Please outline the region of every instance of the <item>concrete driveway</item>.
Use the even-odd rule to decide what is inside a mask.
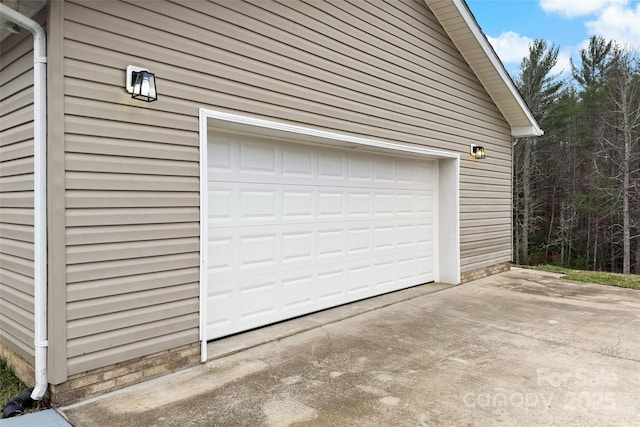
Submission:
[[[640,292],[636,291],[560,280],[557,275],[513,268],[512,271],[455,287],[422,286],[375,299],[379,307],[371,310],[370,302],[358,303],[319,314],[325,326],[300,328],[309,330],[210,361],[204,365],[126,389],[62,410],[75,427],[108,426],[344,426],[519,425],[640,426]],[[258,331],[266,338],[283,332],[283,325]],[[239,338],[214,343],[219,348],[236,346]],[[311,325],[312,316],[291,321]],[[344,320],[332,321],[331,312]]]

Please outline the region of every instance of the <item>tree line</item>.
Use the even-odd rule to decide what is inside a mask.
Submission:
[[[571,61],[571,77],[562,79],[551,71],[557,63],[559,48],[542,40],[537,40],[530,45],[529,54],[521,61],[519,74],[513,78],[521,94],[545,132],[542,137],[518,139],[514,147],[514,171],[513,180],[514,202],[513,224],[514,230],[514,263],[532,265],[547,263],[581,269],[640,274],[640,59],[636,50],[599,37],[592,37],[587,47],[581,50],[579,61]]]

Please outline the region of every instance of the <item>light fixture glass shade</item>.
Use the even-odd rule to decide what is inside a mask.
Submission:
[[[157,100],[157,93],[156,88],[155,75],[147,71],[141,71],[137,72],[133,72],[133,85],[132,98],[150,102]]]
[[[470,153],[472,157],[479,160],[480,159],[485,159],[485,151],[484,147],[481,146],[471,145],[471,149]]]

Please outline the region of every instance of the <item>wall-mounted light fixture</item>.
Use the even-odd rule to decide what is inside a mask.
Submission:
[[[485,159],[485,151],[484,147],[471,144],[470,149],[470,155],[475,159]]]
[[[155,75],[148,70],[137,66],[129,65],[126,70],[126,91],[132,94],[132,98],[150,102],[157,100],[157,92],[156,88]]]

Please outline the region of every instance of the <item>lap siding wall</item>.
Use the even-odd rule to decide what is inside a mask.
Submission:
[[[210,108],[351,134],[461,153],[461,244],[463,272],[507,261],[511,259],[511,139],[509,126],[423,1],[377,1],[367,2],[224,2],[190,1],[119,2],[69,1],[64,4],[64,87],[67,319],[68,375],[198,341],[199,195],[198,108]],[[143,66],[156,73],[159,101],[148,104],[133,100],[124,91],[124,70],[128,64]],[[467,155],[471,143],[486,146],[487,160],[472,162]]]
[[[31,365],[34,357],[34,342],[33,298],[34,282],[33,177],[33,39],[28,31],[24,31],[1,42],[0,47],[0,269],[0,343],[13,351]],[[42,22],[42,13],[36,19]]]

